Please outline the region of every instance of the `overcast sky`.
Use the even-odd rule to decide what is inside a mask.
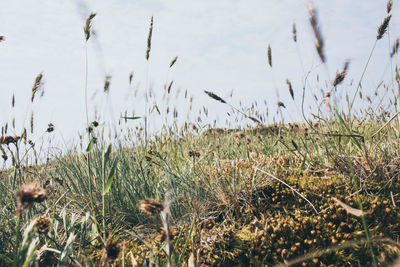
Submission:
[[[89,12],[97,12],[92,24],[95,33],[88,43],[89,72],[88,77],[89,109],[89,121],[97,119],[107,125],[117,122],[121,112],[128,110],[128,115],[143,116],[145,108],[144,93],[147,88],[151,87],[159,106],[163,107],[161,100],[164,82],[174,80],[169,106],[176,107],[181,117],[185,118],[189,107],[188,100],[184,98],[185,89],[193,99],[194,110],[191,119],[195,118],[198,109],[204,106],[208,109],[210,120],[217,119],[222,126],[228,118],[229,108],[207,97],[202,90],[210,90],[238,106],[240,100],[245,108],[258,101],[260,112],[265,112],[265,101],[270,114],[267,122],[271,123],[276,116],[277,90],[281,101],[288,107],[282,113],[288,121],[301,119],[298,112],[305,72],[312,70],[312,81],[319,73],[321,85],[312,91],[321,99],[322,91],[328,90],[324,83],[333,79],[337,70],[342,69],[345,59],[351,59],[349,75],[339,90],[342,96],[347,91],[353,95],[356,81],[351,87],[351,79],[359,79],[377,35],[377,29],[386,15],[386,1],[356,0],[314,1],[326,46],[327,65],[321,65],[313,46],[314,38],[308,22],[307,1],[281,0],[145,0],[141,1],[113,0],[66,0],[2,0],[0,4],[0,34],[6,38],[0,45],[0,124],[4,125],[15,117],[17,135],[25,127],[29,128],[31,114],[34,113],[34,125],[36,136],[44,132],[48,123],[56,125],[56,134],[61,135],[66,139],[75,138],[86,126],[86,117],[84,99],[85,77],[85,47],[83,27]],[[393,41],[400,35],[399,21],[400,5],[394,0],[389,32],[377,45],[363,84],[363,92],[370,95],[382,79],[391,80],[391,63],[394,67],[399,61],[399,55],[394,56],[392,63],[389,56]],[[44,92],[42,98],[39,94],[32,105],[30,101],[32,87],[36,74],[43,72]],[[149,64],[145,59],[150,16],[154,16],[154,29]],[[285,82],[286,78],[291,79],[295,93],[295,104],[291,99]],[[106,74],[112,76],[109,95],[102,92]],[[273,69],[268,66],[267,55],[268,44],[272,47]],[[292,41],[292,23],[297,27],[297,44]],[[176,56],[180,57],[172,69],[168,70],[170,60]],[[15,108],[11,109],[11,100],[14,93],[16,100]],[[310,88],[307,103],[314,103]],[[129,84],[129,73],[134,72],[133,83]],[[161,122],[154,120],[153,127],[160,128]],[[133,127],[140,122],[129,122]],[[233,89],[233,97],[228,98]]]

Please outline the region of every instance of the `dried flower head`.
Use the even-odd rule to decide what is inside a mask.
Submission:
[[[112,239],[109,239],[106,244],[105,251],[106,249],[106,262],[109,264],[113,264],[117,259],[120,252],[121,248],[120,244],[116,241]]]
[[[36,183],[31,183],[22,186],[17,193],[18,199],[18,208],[17,212],[19,216],[20,215],[22,210],[28,207],[34,203],[40,203],[44,201],[47,197],[46,195],[46,191],[44,189],[36,187]]]
[[[86,43],[88,41],[91,35],[91,23],[92,19],[96,16],[96,13],[92,13],[87,17],[86,22],[84,27],[84,31]]]
[[[49,122],[48,127],[46,131],[49,133],[54,131],[54,126],[51,122],[50,124]]]
[[[393,15],[388,15],[390,16],[387,16],[379,27],[378,30],[377,40],[381,39],[386,32],[391,18],[392,16]]]
[[[58,262],[58,260],[56,256],[55,255],[55,250],[51,248],[48,247],[47,244],[46,244],[37,251],[36,261],[37,260],[39,264],[39,266],[56,266]]]
[[[159,214],[163,209],[163,205],[160,201],[152,199],[145,199],[140,202],[140,210],[150,216],[152,216],[156,214]]]
[[[49,217],[43,216],[41,216],[37,218],[36,223],[36,227],[38,232],[42,234],[47,234],[49,231],[51,224],[51,219]]]

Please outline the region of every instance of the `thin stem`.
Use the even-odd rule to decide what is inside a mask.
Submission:
[[[356,97],[358,92],[361,87],[361,83],[363,78],[365,74],[370,61],[372,57],[372,55],[374,51],[378,40],[375,40],[374,44],[367,61],[365,65],[361,76],[359,81],[357,85],[357,88],[350,105],[348,113],[349,113],[348,115],[350,118],[350,113],[354,103]]]

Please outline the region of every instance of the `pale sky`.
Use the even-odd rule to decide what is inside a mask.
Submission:
[[[2,0],[0,4],[0,34],[5,36],[5,41],[0,43],[0,124],[10,123],[15,115],[17,135],[25,127],[29,128],[31,112],[34,113],[36,139],[43,133],[50,122],[56,126],[55,134],[71,141],[87,126],[84,99],[85,69],[85,47],[83,27],[89,12],[97,12],[92,24],[95,35],[88,42],[89,71],[88,75],[89,109],[89,120],[99,120],[107,129],[118,120],[121,112],[128,110],[128,115],[144,116],[144,93],[148,85],[152,87],[160,107],[164,83],[174,80],[169,104],[172,111],[175,106],[180,116],[185,120],[189,104],[183,93],[186,89],[193,98],[194,110],[190,119],[195,119],[198,108],[208,108],[210,122],[217,118],[221,126],[225,125],[230,108],[207,97],[202,90],[210,90],[238,107],[240,100],[245,108],[257,101],[260,112],[265,112],[264,100],[269,108],[267,123],[271,123],[276,114],[277,98],[276,89],[287,108],[283,113],[287,120],[300,120],[299,109],[305,71],[314,70],[310,79],[314,82],[318,72],[320,77],[320,86],[312,91],[320,98],[320,89],[326,91],[325,81],[332,80],[347,58],[351,60],[349,76],[339,88],[339,95],[344,96],[346,90],[352,95],[377,35],[377,29],[386,15],[386,1],[345,0],[325,1],[314,1],[326,46],[327,64],[322,66],[313,46],[314,38],[308,22],[307,1],[289,0],[145,0],[141,1],[113,0],[35,0]],[[363,84],[365,94],[371,95],[382,79],[391,81],[390,63],[394,66],[400,61],[398,53],[390,62],[389,54],[395,39],[400,36],[400,5],[394,0],[389,34],[378,42]],[[37,95],[34,104],[30,103],[31,92],[35,77],[41,71],[44,77],[43,96]],[[154,28],[149,64],[145,60],[149,22],[154,15]],[[112,76],[109,96],[102,92],[106,74]],[[291,99],[285,82],[286,78],[291,79],[295,93],[295,104]],[[268,66],[267,55],[268,44],[272,47],[273,70]],[[292,25],[295,21],[297,29],[297,46],[292,39]],[[154,129],[161,129],[160,119],[155,118],[150,123]],[[179,61],[168,71],[170,60],[177,55]],[[306,98],[308,103],[316,105],[310,92]],[[11,101],[13,93],[16,97],[16,106],[12,110]],[[129,74],[132,70],[134,74],[133,83],[129,85]],[[132,120],[128,125],[135,126],[140,123]],[[174,98],[180,89],[180,97]],[[233,98],[228,97],[233,89]],[[351,79],[355,80],[351,87]]]

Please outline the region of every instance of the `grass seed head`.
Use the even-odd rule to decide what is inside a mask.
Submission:
[[[392,8],[393,1],[391,0],[389,0],[387,3],[387,13],[390,13]]]
[[[390,16],[387,16],[379,27],[378,30],[377,40],[380,40],[386,32],[391,18],[392,16],[393,15],[388,15]]]
[[[292,30],[293,38],[294,42],[297,42],[297,32],[295,23],[293,23]]]
[[[390,57],[392,57],[397,53],[399,46],[400,40],[400,36],[398,39],[397,37],[395,44],[393,46],[392,51],[390,55]]]
[[[226,103],[226,101],[220,97],[213,93],[209,91],[205,91],[207,90],[203,91],[210,97],[214,99],[215,100],[219,101],[223,103]]]
[[[268,45],[267,56],[268,54],[268,62],[271,68],[272,66],[272,53],[270,45]]]
[[[147,42],[147,46],[146,55],[145,57],[148,62],[148,60],[150,55],[151,47],[151,43],[153,27],[153,17],[152,15],[149,29],[149,32]]]
[[[171,61],[169,67],[170,68],[175,64],[178,58],[178,56],[175,56]]]
[[[318,23],[317,14],[317,13],[314,7],[310,4],[308,9],[309,15],[309,20],[314,33],[316,39],[315,46],[319,56],[322,62],[325,63],[326,58],[324,52],[324,43]]]
[[[96,13],[92,13],[87,17],[86,22],[84,27],[84,31],[86,43],[90,38],[91,34],[91,23],[92,19],[96,16]]]
[[[291,82],[287,79],[286,78],[286,82],[288,86],[289,90],[289,92],[293,100],[294,100],[294,93]]]
[[[34,86],[33,84],[32,91],[31,102],[33,102],[36,92],[39,90],[42,84],[43,73],[39,73],[35,79]]]

